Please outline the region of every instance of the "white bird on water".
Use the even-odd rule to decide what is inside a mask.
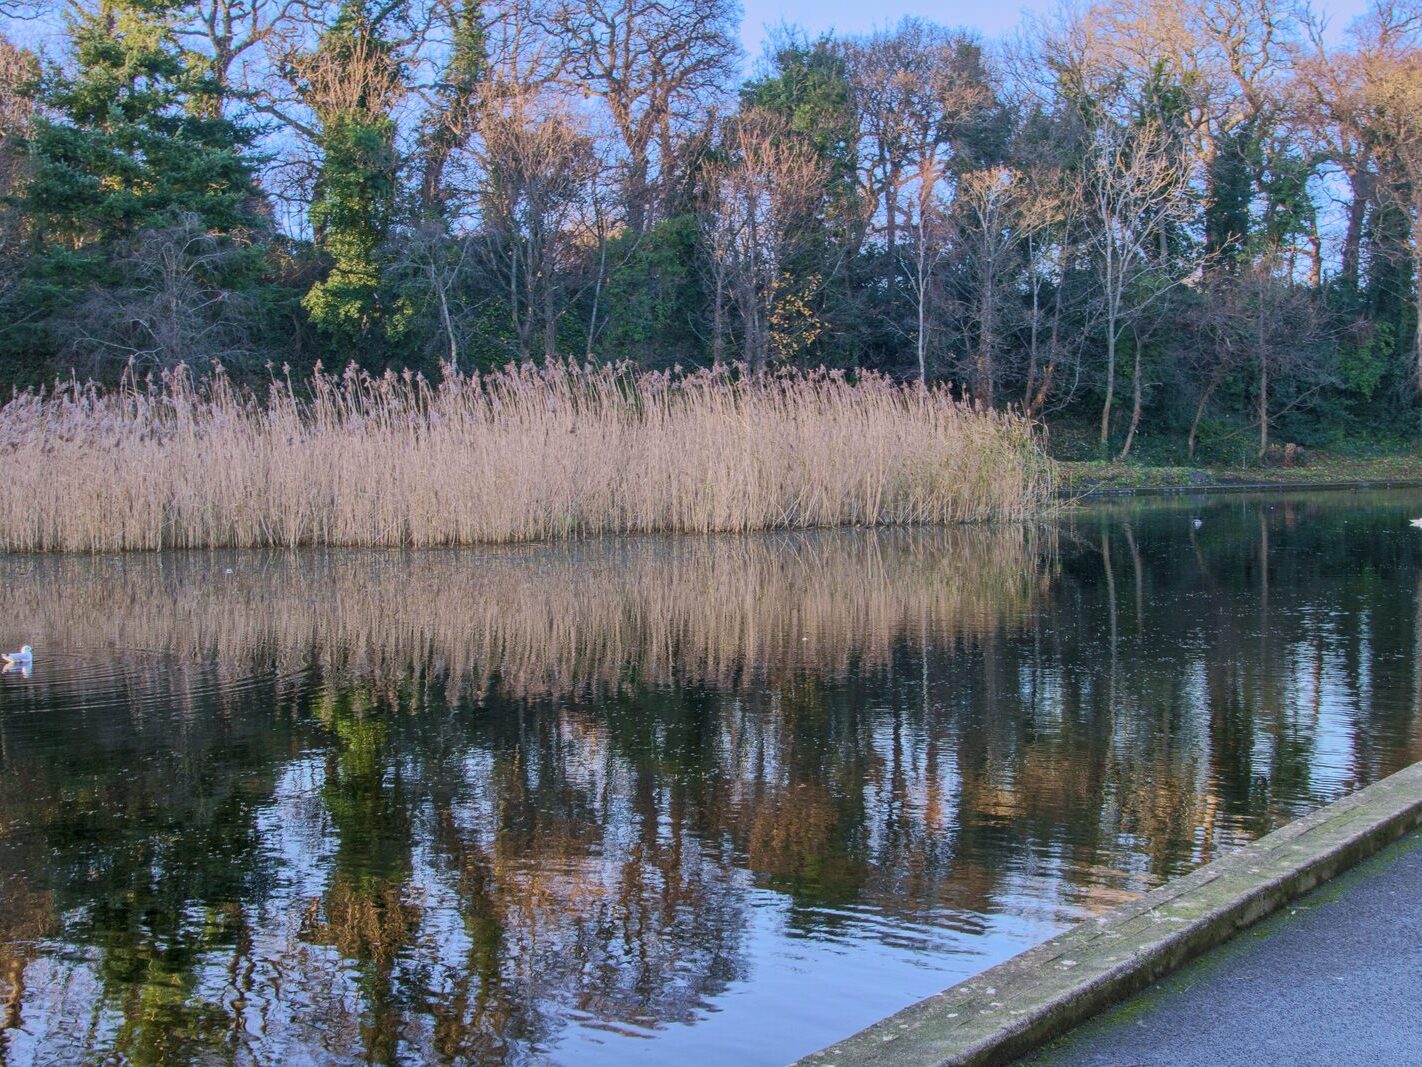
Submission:
[[[0,653],[7,667],[27,667],[31,665],[33,660],[31,645],[25,644],[17,652],[7,653]]]
[[[1419,518],[1411,520],[1410,525],[1414,527],[1422,528],[1422,518]]]

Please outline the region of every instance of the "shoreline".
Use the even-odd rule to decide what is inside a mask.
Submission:
[[[1032,1052],[1196,958],[1350,868],[1422,824],[1422,765],[1419,761],[1098,917],[1085,921],[1035,947],[921,1001],[797,1062],[797,1067],[1003,1064]]]
[[[1422,488],[1422,475],[1412,477],[1356,479],[1235,482],[1211,481],[1201,483],[1133,486],[1108,484],[1085,486],[1063,486],[1055,490],[1058,499],[1081,500],[1106,497],[1167,496],[1220,493],[1276,493],[1322,491],[1359,491],[1408,488]]]

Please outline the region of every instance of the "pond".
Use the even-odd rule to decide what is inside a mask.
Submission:
[[[1422,601],[1422,492],[1125,501],[1079,507],[1034,528],[849,530],[453,551],[0,558],[0,639],[36,647],[33,672],[0,675],[0,1062],[337,1062],[786,1063],[1422,757],[1419,605]]]

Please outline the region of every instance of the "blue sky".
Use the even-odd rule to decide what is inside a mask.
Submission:
[[[746,54],[747,71],[761,56],[768,29],[786,24],[802,28],[814,36],[832,30],[841,35],[857,35],[892,26],[907,15],[913,15],[947,26],[971,29],[988,39],[1000,37],[1016,27],[1027,13],[1042,14],[1056,7],[1060,0],[1000,0],[988,3],[974,0],[748,0],[742,0],[744,15],[740,35]],[[0,25],[12,40],[33,46],[44,42],[55,43],[60,31],[48,20],[20,22],[0,16]],[[1368,0],[1312,0],[1315,7],[1328,13],[1335,35],[1366,7]]]
[[[983,36],[990,39],[1007,33],[1021,21],[1024,12],[1042,13],[1055,7],[1058,0],[1000,0],[994,3],[941,0],[934,2],[894,0],[742,0],[745,14],[741,37],[750,62],[760,57],[767,29],[786,23],[804,28],[814,35],[833,29],[841,34],[858,34],[893,25],[906,15],[914,15],[951,27],[962,27],[978,31]],[[1336,33],[1365,8],[1367,0],[1314,0],[1315,6],[1327,12]]]

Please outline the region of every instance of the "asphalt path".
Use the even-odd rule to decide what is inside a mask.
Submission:
[[[1090,1021],[1024,1063],[1068,1067],[1216,1067],[1239,1064],[1311,1067],[1422,1065],[1422,833],[1415,832],[1123,1004]]]

